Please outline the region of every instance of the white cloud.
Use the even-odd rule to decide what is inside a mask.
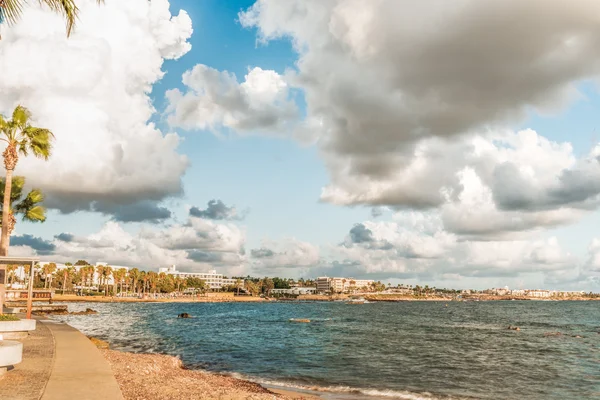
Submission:
[[[317,265],[320,260],[320,251],[318,247],[306,242],[301,241],[293,238],[289,238],[278,241],[263,240],[260,248],[251,250],[251,264],[253,269],[260,271],[265,270],[309,267]]]
[[[581,215],[580,209],[592,209],[598,206],[600,167],[594,156],[577,160],[569,144],[552,142],[532,131],[504,132],[502,127],[520,120],[530,111],[552,112],[578,96],[577,83],[600,76],[600,51],[595,44],[600,38],[600,30],[595,17],[600,9],[600,4],[590,0],[576,0],[567,7],[560,2],[507,0],[444,2],[428,0],[418,2],[341,0],[326,2],[315,0],[280,1],[260,0],[239,16],[243,26],[256,28],[260,42],[289,37],[298,53],[297,72],[287,74],[289,84],[303,90],[307,106],[305,123],[316,136],[332,181],[322,191],[321,199],[339,205],[384,205],[400,208],[428,209],[455,203],[464,189],[462,172],[472,169],[480,181],[482,199],[500,232],[528,230],[572,221]],[[454,220],[457,229],[482,231],[471,222]]]
[[[187,41],[192,32],[191,20],[185,11],[171,17],[168,0],[107,0],[105,5],[99,6],[93,0],[83,0],[77,3],[81,10],[77,28],[69,40],[65,36],[64,23],[61,17],[37,5],[27,6],[21,21],[12,27],[3,27],[3,39],[0,43],[0,112],[7,114],[18,103],[31,109],[37,125],[50,128],[56,136],[54,154],[49,162],[28,158],[21,161],[16,172],[27,175],[29,184],[41,187],[48,195],[48,204],[63,211],[94,208],[95,201],[103,209],[134,204],[141,200],[157,201],[182,192],[181,178],[188,165],[187,159],[176,152],[180,139],[175,133],[164,134],[148,121],[155,112],[149,94],[153,84],[163,76],[161,69],[164,60],[178,58],[190,50],[191,46]]]
[[[186,87],[184,94],[178,89],[169,90],[166,95],[169,102],[167,109],[168,119],[171,125],[188,129],[207,129],[217,132],[222,128],[231,128],[241,132],[267,131],[276,134],[285,134],[285,128],[297,118],[297,107],[289,98],[289,88],[282,76],[271,70],[264,70],[258,67],[249,70],[243,83],[238,83],[235,74],[224,71],[219,71],[199,63],[191,70],[184,73],[183,82]]]
[[[106,223],[100,231],[86,236],[80,236],[62,233],[46,243],[36,243],[39,248],[52,248],[51,254],[43,256],[44,259],[53,259],[59,261],[70,261],[84,259],[90,262],[102,261],[114,264],[141,268],[147,270],[152,270],[174,264],[182,271],[203,271],[216,267],[223,272],[238,271],[245,265],[244,247],[245,239],[245,232],[234,224],[220,224],[192,217],[185,225],[175,225],[162,229],[145,225],[136,233],[127,232],[119,223],[111,221]],[[14,246],[15,254],[36,254],[35,250],[29,246]]]
[[[490,240],[486,241],[460,240],[459,236],[446,231],[439,216],[428,213],[405,212],[396,214],[394,222],[380,222],[366,221],[353,227],[342,244],[331,248],[333,258],[341,261],[317,266],[316,270],[322,273],[352,275],[356,277],[373,277],[377,279],[418,279],[422,281],[442,281],[448,276],[453,276],[452,280],[474,278],[480,279],[478,285],[493,278],[510,279],[522,278],[532,283],[531,276],[552,281],[556,276],[579,266],[582,262],[561,247],[556,238],[529,240]]]

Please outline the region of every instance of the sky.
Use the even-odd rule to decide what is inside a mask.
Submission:
[[[63,19],[35,3],[27,7],[19,24],[0,26],[0,113],[8,116],[18,103],[30,108],[35,125],[50,128],[57,139],[50,161],[22,157],[15,172],[45,193],[49,219],[42,225],[19,221],[11,241],[10,255],[38,255],[42,260],[102,262],[151,270],[173,264],[183,271],[217,270],[227,275],[302,277],[340,276],[454,288],[541,288],[600,291],[600,138],[598,80],[600,73],[600,5],[590,0],[562,2],[504,0],[447,2],[395,0],[235,0],[108,0],[101,7],[91,0],[79,0],[80,18],[72,37],[66,39]]]

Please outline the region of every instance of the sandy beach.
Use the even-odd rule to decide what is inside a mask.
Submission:
[[[99,349],[110,364],[124,396],[125,400],[178,400],[183,399],[190,400],[203,399],[226,400],[255,400],[318,399],[318,397],[295,392],[276,389],[267,389],[255,383],[223,375],[215,374],[202,371],[185,369],[178,358],[166,355],[152,354],[137,354],[104,349]]]

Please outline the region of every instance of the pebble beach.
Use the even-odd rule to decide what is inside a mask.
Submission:
[[[185,369],[179,359],[172,356],[156,354],[140,354],[101,349],[102,354],[110,363],[125,400],[212,400],[263,400],[318,399],[316,397],[294,392],[267,389],[260,385],[252,382],[228,376],[196,370]]]

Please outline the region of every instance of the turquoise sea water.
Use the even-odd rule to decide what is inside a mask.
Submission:
[[[507,301],[503,302],[423,302],[377,303],[351,305],[337,302],[299,303],[222,303],[168,304],[146,303],[131,304],[103,303],[70,305],[71,310],[95,308],[100,314],[88,316],[66,316],[61,318],[86,333],[109,341],[115,349],[140,352],[160,352],[179,356],[188,367],[235,374],[268,384],[317,390],[325,397],[333,399],[391,398],[410,399],[433,398],[528,399],[600,399],[600,302],[559,302]],[[310,324],[289,322],[290,318],[310,318]],[[177,314],[184,312],[194,315],[192,319],[177,319]],[[506,329],[510,325],[521,327],[519,332]],[[561,336],[545,336],[551,332],[562,332]]]

